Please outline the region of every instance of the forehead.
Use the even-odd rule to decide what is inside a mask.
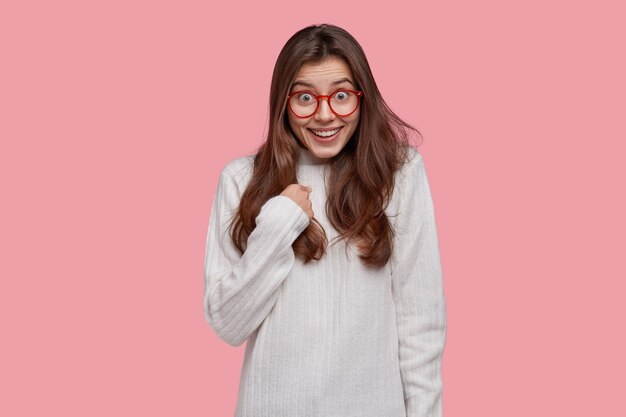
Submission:
[[[354,80],[352,72],[350,68],[343,60],[335,58],[330,58],[319,62],[309,63],[303,64],[294,78],[294,83],[301,81],[320,87],[330,86],[335,81],[341,79],[346,78],[353,82]]]

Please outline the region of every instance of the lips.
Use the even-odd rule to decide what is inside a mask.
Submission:
[[[338,136],[340,132],[342,127],[338,129],[334,129],[329,132],[328,130],[324,130],[323,132],[327,132],[329,133],[324,133],[316,134],[312,129],[308,129],[311,135],[311,136],[316,142],[321,143],[329,143],[335,141]]]
[[[337,126],[339,127],[323,128],[309,128],[309,130],[316,131],[324,132],[328,131],[337,130],[335,129],[340,129],[344,126]]]
[[[307,129],[311,132],[314,137],[322,139],[329,139],[325,141],[327,141],[332,138],[336,137],[336,136],[343,127],[343,126],[336,128],[314,129]]]

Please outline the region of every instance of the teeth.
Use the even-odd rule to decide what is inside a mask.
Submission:
[[[334,129],[336,130],[322,132],[313,130],[311,131],[316,135],[322,137],[329,137],[333,135],[339,131],[341,129]]]

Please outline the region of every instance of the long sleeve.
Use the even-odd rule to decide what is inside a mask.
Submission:
[[[398,331],[399,361],[403,386],[407,417],[442,417],[442,392],[441,367],[446,335],[446,305],[443,288],[443,280],[433,202],[422,156],[413,148],[412,157],[401,172],[402,187],[399,204],[396,251],[395,261],[392,268],[392,280],[393,296],[396,308]]]
[[[221,172],[212,208],[206,242],[206,249],[204,265],[205,288],[204,295],[204,310],[205,318],[221,339],[233,346],[239,346],[256,330],[270,312],[276,301],[280,286],[292,268],[295,256],[291,245],[309,223],[309,219],[304,210],[289,197],[278,195],[271,198],[263,205],[256,219],[256,227],[249,236],[244,254],[240,255],[229,236],[229,227],[231,218],[238,208],[240,196],[235,178],[229,171],[228,166]]]

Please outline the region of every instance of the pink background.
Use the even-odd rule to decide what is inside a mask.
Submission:
[[[228,160],[253,152],[266,131],[270,77],[278,53],[292,33],[311,23],[331,22],[349,30],[363,46],[383,95],[394,110],[425,135],[422,147],[436,207],[448,307],[448,335],[444,360],[444,415],[449,416],[624,416],[625,290],[625,114],[624,10],[619,1],[520,1],[386,2],[374,10],[358,1],[244,3],[128,1],[12,1],[0,5],[0,165],[2,186],[0,307],[1,313],[0,416],[232,416],[244,347],[234,348],[219,340],[202,316],[204,246],[212,199],[220,170]]]

